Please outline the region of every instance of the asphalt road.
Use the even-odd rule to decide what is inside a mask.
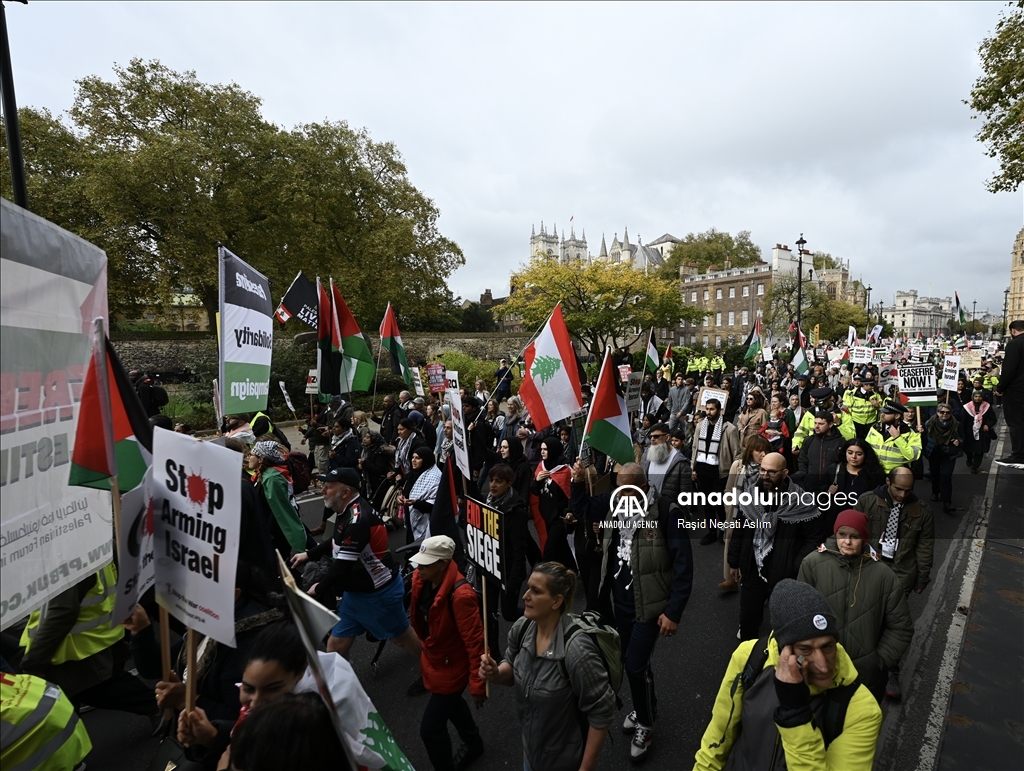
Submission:
[[[699,546],[694,540],[694,588],[676,636],[659,641],[653,658],[660,717],[652,748],[644,765],[652,770],[690,768],[729,658],[737,643],[738,595],[722,595],[716,588],[721,579],[721,546]],[[879,745],[884,749],[876,760],[876,768],[913,768],[898,759],[914,755],[914,741],[896,741],[895,736],[914,730],[924,731],[932,706],[927,698],[914,698],[916,692],[928,693],[938,670],[942,644],[931,645],[932,636],[946,633],[936,622],[939,614],[959,593],[959,551],[982,507],[992,454],[988,456],[981,475],[959,474],[955,477],[954,503],[959,509],[952,516],[935,509],[936,548],[932,582],[922,595],[911,594],[910,603],[917,625],[914,644],[903,665],[904,708],[884,707],[889,716]],[[418,665],[410,656],[393,645],[386,648],[375,671],[369,664],[377,645],[359,639],[353,649],[352,662],[366,690],[416,769],[431,768],[419,736],[419,721],[428,696],[408,697],[405,690],[418,674]],[[87,760],[90,769],[144,770],[157,748],[146,721],[127,714],[97,710],[84,715],[95,748]],[[474,713],[485,740],[485,755],[473,767],[481,769],[522,769],[521,737],[512,690],[495,686],[484,708]],[[597,767],[614,770],[629,765],[629,739],[617,730],[625,713],[631,709],[628,684],[624,682],[619,694],[625,704]],[[320,521],[322,504],[317,497],[302,501],[302,517],[311,527]],[[928,479],[916,484],[915,492],[927,502],[931,493]],[[402,533],[392,533],[392,547],[405,543]],[[509,626],[502,621],[503,640]],[[767,615],[762,634],[769,630]]]

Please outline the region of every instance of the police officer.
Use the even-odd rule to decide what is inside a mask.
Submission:
[[[92,749],[91,741],[71,702],[58,686],[31,675],[15,675],[4,672],[0,674],[0,716],[4,728],[0,735],[0,764],[5,769],[24,769],[34,771],[61,771],[75,768]]]
[[[811,394],[812,409],[805,410],[793,437],[792,446],[794,454],[798,454],[805,440],[813,434],[814,428],[814,422],[819,410],[826,410],[833,413],[833,425],[845,441],[855,437],[855,427],[849,415],[836,406],[835,393],[831,387],[824,386],[813,390]]]
[[[869,429],[866,440],[875,452],[885,473],[889,473],[892,469],[902,466],[908,467],[922,456],[921,435],[902,420],[904,410],[903,405],[898,402],[888,402],[883,406],[878,422]]]
[[[879,420],[879,411],[882,405],[882,398],[875,390],[875,377],[870,371],[862,375],[860,387],[853,390],[845,395],[844,399],[854,422],[857,437],[862,439],[866,437],[871,426]]]

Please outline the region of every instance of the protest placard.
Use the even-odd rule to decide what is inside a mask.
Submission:
[[[234,604],[235,576],[238,553],[241,501],[238,454],[232,450],[210,443],[199,442],[191,437],[158,428],[154,432],[152,489],[153,493],[157,602],[188,627],[230,646],[235,646]]]
[[[421,375],[419,368],[415,366],[410,369],[414,390],[417,395],[421,397],[425,396]]]
[[[319,393],[318,378],[318,372],[315,368],[308,371],[305,390],[305,394],[310,395],[316,395]]]
[[[765,344],[762,348],[761,353],[761,357],[763,362],[767,363],[772,361],[773,357],[772,345]]]
[[[860,346],[850,349],[850,361],[854,364],[866,364],[871,362],[873,354],[873,349],[867,347]]]
[[[478,568],[497,581],[505,590],[504,567],[505,563],[502,534],[502,514],[499,510],[471,498],[467,498],[465,535],[467,539],[467,556]]]
[[[641,390],[643,382],[643,372],[630,372],[628,375],[628,381],[625,396],[626,406],[628,412],[635,412],[640,408],[641,400]]]
[[[430,393],[434,394],[439,393],[444,393],[446,390],[445,373],[445,366],[442,364],[428,364],[426,368],[428,376],[428,385]]]
[[[273,341],[274,309],[272,305],[270,284],[267,278],[224,247],[218,247],[220,305],[219,377],[224,415],[267,409]]]
[[[471,478],[471,474],[469,462],[466,429],[463,413],[458,375],[458,371],[445,371],[446,385],[446,399],[451,403],[451,417],[453,433],[453,446],[457,465],[459,469],[467,479]]]
[[[960,367],[966,371],[972,371],[981,367],[982,359],[982,353],[978,350],[966,350],[962,352],[960,359]]]
[[[935,369],[931,363],[899,365],[898,370],[898,380],[900,393],[907,398],[906,405],[914,407],[937,405]]]
[[[890,364],[879,368],[878,390],[884,395],[888,395],[892,386],[898,384],[898,369]]]
[[[941,388],[948,391],[956,391],[960,367],[961,356],[950,356],[948,355],[944,357],[944,362],[941,381]]]
[[[132,490],[121,495],[120,515],[122,524],[115,530],[118,538],[118,583],[113,618],[119,621],[129,617],[139,597],[153,585],[155,578],[154,545],[154,512],[151,494],[152,472],[151,467],[146,473],[141,484]]]
[[[295,409],[293,405],[288,392],[284,381],[279,381],[279,386],[283,395],[284,400],[290,412],[292,412],[295,416]]]
[[[720,403],[722,411],[724,410],[728,400],[729,394],[727,390],[706,387],[702,387],[698,394],[697,409],[703,410],[708,400],[713,399],[717,399]]]
[[[625,383],[627,382],[632,369],[630,365],[619,365],[618,370],[620,378],[620,382]]]

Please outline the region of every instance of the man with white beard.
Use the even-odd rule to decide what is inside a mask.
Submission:
[[[650,445],[644,455],[642,466],[650,484],[661,498],[666,500],[668,506],[675,506],[680,492],[692,492],[691,470],[689,462],[684,455],[675,449],[670,442],[670,429],[666,423],[657,423],[650,429]]]

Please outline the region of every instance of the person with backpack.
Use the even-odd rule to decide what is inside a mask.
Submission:
[[[272,546],[284,555],[296,551],[300,552],[315,544],[301,520],[286,456],[276,441],[258,441],[253,447],[247,461],[248,469],[255,474],[253,482],[260,494],[260,500],[269,525]]]
[[[454,771],[466,768],[484,752],[484,746],[480,732],[462,695],[467,685],[478,710],[487,699],[486,688],[476,665],[484,651],[482,623],[475,591],[459,570],[454,560],[455,542],[445,535],[427,537],[410,561],[416,568],[412,578],[410,622],[421,642],[420,666],[424,689],[431,694],[421,721],[420,734],[435,771]],[[453,754],[448,729],[450,721],[464,744]]]
[[[694,771],[719,771],[727,767],[739,771],[785,766],[791,769],[841,768],[847,771],[871,771],[882,720],[881,709],[867,687],[862,684],[851,658],[838,640],[837,620],[824,596],[816,588],[791,578],[779,582],[771,597],[770,610],[773,632],[766,638],[741,642],[733,653],[715,701],[712,716],[695,757]]]
[[[675,513],[682,516],[677,504],[649,489],[647,477],[640,465],[633,463],[624,464],[619,470],[614,501],[611,494],[588,495],[584,466],[578,461],[572,471],[570,506],[577,519],[591,524],[615,518],[615,527],[602,527],[602,561],[598,592],[600,605],[610,592],[615,624],[621,637],[625,674],[629,681],[633,710],[626,717],[622,727],[624,733],[633,735],[630,750],[630,758],[636,763],[648,755],[657,718],[657,705],[651,661],[655,645],[660,637],[672,637],[676,632],[693,585],[693,561],[690,540],[674,525]]]
[[[576,587],[576,575],[559,563],[543,562],[534,566],[524,597],[524,615],[510,628],[505,659],[499,664],[486,652],[481,655],[479,676],[486,681],[515,688],[518,715],[521,722],[525,771],[575,771],[594,769],[614,716],[615,702],[615,671],[621,676],[621,665],[613,641],[616,636],[612,630],[602,627],[604,645],[594,640],[600,633],[590,634],[570,611]],[[592,620],[586,627],[594,629]]]

